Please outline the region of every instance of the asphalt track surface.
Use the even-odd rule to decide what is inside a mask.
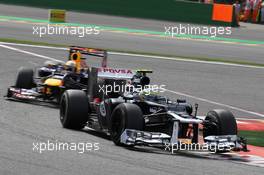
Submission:
[[[89,35],[83,38],[80,38],[76,36],[48,35],[41,38],[37,35],[33,35],[33,26],[42,26],[37,24],[30,24],[21,22],[14,22],[0,21],[1,29],[0,38],[8,38],[60,44],[77,45],[104,48],[109,48],[118,50],[131,51],[159,54],[164,54],[189,57],[224,58],[225,59],[247,61],[257,63],[264,63],[263,54],[264,45],[255,45],[251,46],[243,44],[217,42],[213,41],[203,41],[180,39],[164,37],[156,37],[145,35],[137,35],[129,33],[103,31],[98,35]],[[100,25],[138,29],[158,31],[165,33],[164,26],[174,26],[180,24],[157,21],[153,21],[137,19],[127,19],[119,17],[110,17],[99,15],[84,14],[69,12],[67,21],[71,22],[80,23]],[[0,5],[0,15],[23,17],[38,19],[47,19],[48,10],[42,9],[24,7]],[[241,39],[249,39],[261,41],[264,41],[263,34],[262,32],[264,27],[262,25],[256,26],[257,25],[251,26],[249,24],[245,24],[245,26],[238,29],[234,29],[233,34],[229,37]]]
[[[169,153],[152,149],[143,148],[132,150],[115,146],[108,138],[103,135],[94,133],[90,131],[76,131],[63,129],[59,121],[59,113],[57,109],[46,106],[28,104],[4,100],[3,96],[6,92],[6,88],[14,83],[14,79],[16,75],[16,70],[21,66],[31,67],[42,65],[44,60],[34,56],[0,47],[0,53],[0,104],[1,108],[0,129],[0,136],[2,141],[0,143],[0,174],[102,174],[199,174],[197,175],[206,174],[263,174],[264,170],[263,168],[245,165],[238,162],[225,160],[214,160],[189,156],[181,154],[172,155]],[[256,94],[263,86],[263,81],[260,81],[264,69],[239,68],[193,63],[147,59],[138,57],[129,57],[110,55],[109,62],[111,67],[146,68],[153,69],[155,73],[152,76],[153,82],[166,84],[170,90],[171,89],[218,100],[224,103],[234,104],[254,110],[261,109],[261,102],[253,102],[257,99],[264,99],[262,93]],[[96,151],[91,151],[81,154],[76,151],[45,151],[41,154],[34,150],[33,152],[33,143],[42,142],[48,143],[48,140],[52,142],[95,143],[99,143],[100,150]],[[66,51],[16,46],[11,46],[16,48],[62,60],[66,57]],[[201,110],[200,113],[215,105],[200,103]],[[169,94],[171,98],[175,98],[179,97],[173,94]],[[244,84],[249,85],[244,88]],[[251,89],[251,94],[248,89]],[[232,111],[236,113],[239,111]]]
[[[58,109],[46,106],[28,104],[3,100],[7,87],[13,84],[17,69],[22,66],[33,67],[42,65],[44,60],[35,56],[0,47],[0,107],[1,111],[0,120],[0,168],[0,174],[118,174],[195,174],[199,175],[204,174],[264,174],[264,168],[245,165],[235,161],[206,159],[179,154],[174,155],[154,149],[143,148],[132,150],[115,146],[106,136],[89,131],[76,131],[63,129],[59,121],[59,114]],[[109,62],[111,67],[140,68],[153,69],[152,83],[159,84],[165,84],[170,90],[208,99],[209,102],[203,102],[196,98],[186,98],[192,103],[196,102],[200,104],[199,115],[204,115],[209,109],[224,107],[210,103],[212,101],[237,107],[246,111],[251,111],[264,114],[262,103],[264,98],[263,91],[264,84],[263,77],[264,69],[259,69],[197,63],[145,58],[140,57],[109,55]],[[88,152],[81,154],[76,151],[46,151],[41,154],[33,150],[33,143],[40,142],[45,142],[51,141],[80,143],[84,142],[91,143],[99,143],[100,150]],[[143,48],[153,47],[153,43],[162,41],[151,38],[146,39],[138,36],[133,40],[133,36],[123,36],[111,34],[104,38],[95,40],[89,39],[89,45],[96,46],[110,46],[125,48],[130,47],[140,49],[139,43],[149,42]],[[198,54],[209,50],[200,50],[199,46],[205,48],[214,45],[224,47],[222,52],[227,52],[234,47],[239,48],[242,53],[254,54],[254,51],[261,51],[252,59],[257,62],[263,62],[261,55],[263,47],[250,47],[249,51],[245,51],[243,46],[214,43],[198,42],[195,47],[196,42],[188,41],[181,42],[176,40],[171,43],[178,42],[184,49],[184,43],[193,48],[184,50],[189,54],[194,47],[199,50]],[[0,37],[24,39],[32,39],[29,24],[1,23]],[[61,60],[65,60],[67,52],[58,50],[17,46],[9,46],[16,48]],[[88,45],[86,40],[77,38],[64,38],[52,37],[40,39],[32,37],[37,41],[60,42],[68,44]],[[229,109],[239,118],[262,118],[262,117],[238,110]],[[168,91],[167,95],[173,99],[184,98]],[[175,48],[167,46],[163,48],[168,52]],[[124,42],[117,45],[116,36]],[[240,59],[240,55],[235,54],[234,59]],[[24,10],[23,14],[32,13]],[[18,9],[11,10],[20,13]],[[242,57],[246,60],[252,57]],[[219,56],[218,52],[213,54]]]

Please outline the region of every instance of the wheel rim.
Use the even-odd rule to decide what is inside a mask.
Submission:
[[[208,117],[207,120],[210,122],[204,126],[204,130],[203,133],[204,137],[212,135],[218,135],[219,129],[217,126],[217,121],[214,121],[216,120],[212,117]]]
[[[66,103],[65,96],[63,96],[61,102],[60,117],[61,122],[64,123],[66,111]]]
[[[124,114],[125,113],[121,110],[117,110],[115,113],[114,117],[112,119],[112,135],[114,139],[115,140],[119,140],[122,133],[125,127],[124,125],[124,121],[122,117]]]

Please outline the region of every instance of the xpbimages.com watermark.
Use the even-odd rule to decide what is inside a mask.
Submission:
[[[179,141],[179,143],[172,144],[168,143],[165,144],[165,151],[169,151],[173,154],[178,152],[179,151],[208,151],[214,153],[221,151],[230,151],[232,149],[231,146],[223,144],[223,143],[214,144],[214,143],[209,144],[205,143],[202,144],[198,143],[188,143],[188,144],[184,142]]]
[[[172,37],[176,37],[182,35],[182,36],[187,35],[196,35],[213,37],[217,37],[227,35],[231,35],[232,33],[231,27],[226,27],[218,26],[220,27],[212,26],[195,26],[188,24],[184,25],[182,24],[178,24],[180,25],[172,26],[164,26],[165,35]]]
[[[83,153],[88,152],[101,150],[100,149],[99,143],[80,142],[77,143],[73,142],[65,142],[53,141],[47,140],[47,142],[33,142],[32,144],[32,148],[33,152],[37,152],[41,154],[42,153],[50,151],[75,151],[79,153]]]
[[[88,35],[99,35],[100,33],[100,27],[96,26],[70,26],[56,25],[58,24],[53,25],[47,24],[48,25],[37,26],[33,26],[32,29],[33,30],[32,34],[41,37],[48,35],[67,35],[76,36],[80,38],[82,38]]]
[[[132,84],[117,84],[115,81],[113,84],[101,85],[99,83],[99,93],[104,93],[102,94],[108,95],[112,93],[118,93],[122,92],[123,93],[138,92],[142,92],[146,95],[150,95],[152,93],[162,93],[166,91],[165,87],[167,86],[165,85],[136,85],[136,86]]]

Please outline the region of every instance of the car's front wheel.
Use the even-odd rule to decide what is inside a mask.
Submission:
[[[208,136],[230,135],[237,135],[237,124],[235,118],[231,112],[226,110],[218,109],[217,110],[213,110],[208,112],[206,117],[205,119],[206,123],[204,125],[203,134],[204,138]]]
[[[21,67],[18,72],[16,81],[15,83],[15,87],[17,88],[30,89],[34,87],[34,85],[33,74],[34,74],[32,69]]]
[[[117,145],[121,146],[124,145],[120,142],[120,138],[125,129],[132,129],[139,130],[143,130],[144,126],[144,120],[143,115],[141,109],[137,105],[128,103],[121,103],[115,107],[111,116],[111,123],[110,130],[113,142]]]

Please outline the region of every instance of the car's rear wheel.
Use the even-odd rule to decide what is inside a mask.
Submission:
[[[17,78],[15,83],[15,87],[20,88],[26,89],[30,89],[34,87],[34,85],[33,74],[34,74],[32,69],[26,68],[21,67],[18,72]]]
[[[208,136],[230,135],[237,135],[237,124],[235,118],[231,112],[230,111],[218,109],[218,110],[209,111],[205,119],[207,121],[204,125],[203,134],[204,138]]]
[[[132,129],[139,130],[143,130],[144,126],[144,120],[143,115],[141,110],[137,105],[128,103],[122,103],[115,107],[111,116],[111,124],[110,129],[113,142],[117,145],[121,146],[124,145],[120,142],[120,138],[125,129]]]
[[[73,129],[82,129],[85,125],[88,120],[89,114],[90,113],[89,102],[85,92],[80,90],[68,90],[66,91],[65,91],[61,98],[60,109],[60,120],[64,128]]]

